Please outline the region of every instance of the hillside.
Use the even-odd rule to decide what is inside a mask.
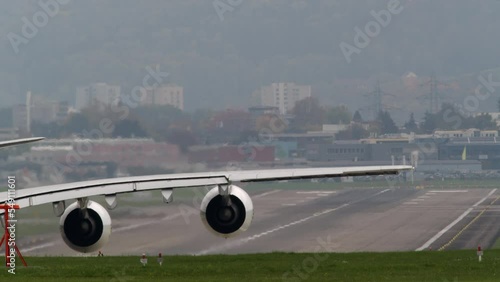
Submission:
[[[23,17],[32,22],[35,13],[43,10],[36,1],[12,1],[3,3],[0,14],[1,34],[4,44],[0,44],[0,95],[8,103],[21,101],[20,95],[29,90],[49,96],[72,99],[76,86],[98,81],[121,84],[125,92],[140,84],[146,73],[144,66],[159,64],[162,70],[170,73],[169,81],[184,85],[187,108],[240,106],[250,101],[250,94],[261,85],[280,80],[313,85],[314,93],[330,103],[356,104],[364,100],[362,95],[352,96],[371,89],[345,89],[340,86],[346,81],[375,79],[382,77],[397,78],[410,70],[424,77],[433,72],[442,77],[453,77],[499,66],[495,59],[499,53],[497,31],[500,21],[498,14],[500,1],[441,0],[400,1],[404,8],[360,53],[352,56],[351,64],[347,62],[339,46],[341,42],[353,43],[356,26],[362,28],[374,18],[369,11],[386,9],[387,1],[383,0],[317,0],[313,1],[297,0],[245,0],[218,16],[214,3],[227,0],[205,1],[190,0],[176,1],[90,1],[60,1],[70,3],[58,5],[59,12],[48,18],[47,24],[40,27],[34,36],[18,46],[19,52],[15,53],[8,35],[12,32],[22,37]]]

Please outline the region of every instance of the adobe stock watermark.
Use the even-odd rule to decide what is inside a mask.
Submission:
[[[201,204],[205,196],[212,188],[206,187],[202,188],[204,189],[196,188],[192,190],[193,194],[191,205],[186,204],[182,203],[178,206],[180,215],[181,215],[186,225],[188,225],[192,222],[190,217],[194,215],[198,217],[200,216],[200,210]]]
[[[134,277],[128,276],[126,272],[127,268],[128,267],[123,267],[120,272],[116,271],[113,272],[113,278],[109,281],[112,282],[121,282],[134,281]]]
[[[388,0],[387,8],[377,12],[378,11],[373,10],[369,13],[373,16],[374,20],[367,23],[364,27],[364,29],[362,29],[357,26],[354,29],[355,33],[353,41],[353,45],[346,42],[340,42],[340,48],[347,62],[351,63],[353,54],[360,54],[361,50],[369,46],[373,38],[377,37],[381,33],[382,29],[387,27],[391,22],[394,15],[398,15],[402,12],[404,8],[401,4],[400,0]]]
[[[247,140],[239,144],[237,148],[239,154],[245,157],[245,162],[251,162],[255,160],[258,153],[265,149],[265,145],[271,144],[275,140],[274,135],[285,130],[285,128],[288,124],[288,121],[281,116],[273,114],[269,119],[269,123],[261,128],[258,132],[257,136],[248,137]],[[193,190],[193,195],[191,204],[187,204],[183,203],[178,206],[179,211],[183,218],[186,225],[191,224],[191,215],[199,216],[201,204],[205,196],[213,187],[205,187],[201,189],[198,188]],[[228,162],[224,167],[224,171],[237,171],[242,170],[241,163]],[[240,183],[241,189],[245,183]]]
[[[257,156],[257,152],[264,150],[265,146],[273,143],[275,139],[275,134],[280,132],[284,132],[289,123],[284,117],[279,115],[273,114],[270,119],[268,125],[264,126],[260,128],[256,136],[252,136],[248,137],[246,141],[238,145],[238,153],[245,156],[247,162],[253,161]]]
[[[16,196],[16,176],[8,176],[8,182],[7,199],[6,204],[9,206],[8,213],[3,215],[8,217],[9,226],[6,226],[7,233],[4,235],[8,235],[5,239],[9,248],[6,250],[7,256],[7,262],[8,272],[11,274],[15,274],[16,268],[16,222],[17,224],[16,215],[16,210],[14,207],[16,204],[15,200]]]
[[[341,246],[336,243],[332,243],[331,236],[327,236],[326,240],[323,240],[323,238],[317,238],[316,240],[317,244],[312,251],[314,254],[305,258],[300,264],[292,266],[292,270],[286,272],[282,275],[281,280],[285,282],[298,282],[303,281],[308,279],[312,273],[316,271],[320,265],[322,263],[328,259],[330,255],[334,250],[334,248]]]
[[[462,117],[463,116],[468,116],[478,111],[481,102],[483,102],[488,99],[496,92],[496,88],[500,87],[500,81],[493,81],[493,74],[488,72],[487,77],[482,75],[478,75],[478,85],[475,87],[473,95],[469,95],[465,97],[462,104],[454,104],[455,112],[450,109],[445,110],[443,113],[443,120],[446,122],[454,122],[453,128],[456,129],[460,128],[463,122]],[[457,112],[461,113],[462,116],[459,115]]]
[[[481,74],[477,76],[478,84],[474,90],[474,94],[469,95],[464,98],[461,104],[457,103],[453,104],[453,108],[448,108],[443,111],[442,116],[442,120],[451,126],[452,130],[457,130],[461,128],[465,117],[469,116],[478,111],[481,103],[492,97],[492,95],[496,93],[496,88],[500,87],[500,81],[494,81],[493,74],[489,72],[486,76]],[[419,164],[424,164],[427,158],[437,153],[438,149],[438,145],[435,142],[429,141],[422,143],[418,143],[417,150],[412,153],[414,160],[414,164],[417,168]]]
[[[56,17],[58,13],[59,15],[61,5],[66,5],[72,0],[39,0],[38,2],[39,10],[34,13],[30,19],[26,17],[21,18],[22,23],[21,31],[20,35],[13,32],[8,32],[7,37],[16,55],[20,52],[19,47],[23,44],[25,45],[29,43],[30,40],[36,36],[41,28],[45,27],[48,23],[50,18]]]
[[[246,0],[213,0],[212,4],[220,20],[220,21],[224,21],[224,14],[228,12],[232,12]]]
[[[62,182],[63,181],[62,172],[67,169],[74,169],[83,162],[83,157],[91,155],[94,147],[93,140],[99,140],[114,132],[115,126],[110,118],[104,117],[99,122],[99,126],[89,131],[85,130],[78,135],[78,141],[75,145],[75,149],[67,153],[65,160],[65,164],[53,161],[52,165],[58,170],[58,180]],[[150,65],[145,68],[148,74],[145,75],[142,80],[142,85],[135,86],[129,95],[121,97],[122,104],[116,105],[111,105],[110,109],[112,113],[118,115],[118,120],[124,120],[130,115],[131,109],[137,108],[143,100],[146,92],[146,88],[159,86],[169,75],[169,73],[160,71],[160,66],[157,64],[154,70]]]

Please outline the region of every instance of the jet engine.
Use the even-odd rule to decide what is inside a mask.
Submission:
[[[228,187],[229,191],[227,196],[224,196],[219,193],[219,188],[215,187],[208,192],[201,203],[200,213],[202,221],[207,228],[215,234],[227,238],[247,230],[250,225],[253,218],[253,204],[251,198],[244,190],[236,186],[232,185]]]
[[[86,208],[80,208],[81,204],[80,201],[72,204],[66,209],[60,219],[60,231],[63,239],[70,248],[76,251],[84,253],[95,252],[104,246],[108,241],[111,231],[111,217],[105,208],[96,202],[90,201],[86,202]]]

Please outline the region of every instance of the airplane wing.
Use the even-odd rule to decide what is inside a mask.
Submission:
[[[163,190],[170,196],[173,189],[210,186],[222,186],[229,185],[235,182],[254,182],[301,179],[342,177],[349,176],[382,175],[397,174],[401,171],[413,170],[412,166],[399,165],[401,166],[375,166],[353,167],[307,168],[273,169],[265,170],[233,171],[210,172],[204,173],[189,173],[131,177],[104,179],[54,185],[33,188],[19,189],[15,191],[15,196],[6,192],[0,193],[0,203],[6,202],[9,198],[14,198],[16,203],[22,208],[49,203],[55,203],[63,201],[102,195],[107,196],[114,196],[118,194],[154,190]]]
[[[401,171],[414,169],[410,166],[372,166],[366,167],[307,168],[215,172],[174,174],[118,178],[88,181],[23,189],[13,189],[11,184],[7,192],[0,193],[0,203],[5,202],[10,205],[16,204],[23,208],[52,202],[55,215],[60,217],[59,223],[61,236],[67,246],[76,251],[84,253],[95,252],[101,248],[108,242],[111,232],[111,217],[105,208],[96,202],[90,201],[88,197],[104,195],[108,209],[114,209],[117,204],[117,194],[153,190],[161,190],[163,201],[167,203],[172,201],[173,189],[192,187],[215,186],[205,196],[201,203],[200,210],[200,217],[206,228],[215,235],[228,238],[248,229],[253,219],[254,209],[251,197],[241,188],[232,183],[237,182],[250,182],[316,178],[369,175],[397,174]],[[66,208],[66,200],[77,200]],[[15,214],[9,212],[8,219]]]
[[[45,139],[42,137],[35,137],[33,138],[29,138],[13,140],[5,141],[0,142],[0,148],[1,148],[18,145],[39,141]]]

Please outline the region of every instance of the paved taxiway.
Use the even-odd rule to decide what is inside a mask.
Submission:
[[[167,254],[247,253],[278,251],[297,251],[301,252],[322,251],[347,252],[360,251],[394,251],[428,249],[425,244],[464,214],[467,210],[472,209],[464,218],[428,245],[432,248],[444,244],[460,230],[470,217],[477,215],[487,203],[492,201],[500,195],[500,191],[487,189],[448,190],[384,189],[347,189],[338,191],[290,190],[272,190],[253,195],[255,214],[253,223],[249,230],[234,238],[226,239],[214,236],[202,224],[197,211],[201,197],[191,202],[144,208],[134,208],[139,215],[132,218],[123,218],[116,215],[120,210],[110,212],[115,224],[110,241],[102,250],[106,255],[137,254],[145,252],[151,254],[161,252]],[[482,220],[492,217],[492,222],[483,224],[479,220],[477,229],[469,229],[470,235],[463,233],[460,239],[468,242],[457,246],[476,247],[478,239],[486,247],[485,238],[497,237],[498,229],[498,205],[489,217],[484,216]],[[23,252],[28,255],[75,255],[64,244],[56,229],[53,238]],[[472,207],[482,199],[482,204]],[[497,229],[492,228],[491,224],[496,225]],[[478,233],[486,234],[477,237]]]

